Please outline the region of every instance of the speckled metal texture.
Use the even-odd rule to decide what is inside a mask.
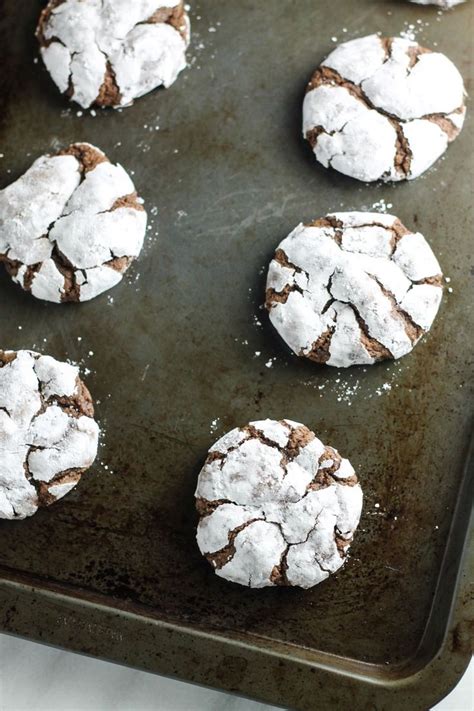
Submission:
[[[395,35],[413,23],[422,44],[440,48],[457,63],[470,88],[472,2],[446,13],[404,2],[374,0],[194,2],[191,15],[194,31],[189,57],[191,64],[171,89],[155,91],[127,109],[79,113],[61,96],[41,65],[33,33],[40,3],[3,0],[1,18],[2,61],[0,116],[0,186],[20,175],[37,155],[77,141],[91,141],[130,171],[152,217],[147,246],[120,286],[87,304],[57,306],[39,302],[14,287],[6,274],[0,277],[0,348],[38,348],[60,359],[82,360],[91,371],[84,379],[95,397],[104,435],[97,463],[69,497],[23,522],[0,522],[0,625],[4,630],[257,697],[297,709],[426,709],[450,689],[467,663],[469,654],[467,583],[461,572],[472,494],[466,464],[470,428],[473,278],[471,185],[472,116],[443,159],[421,179],[397,185],[365,185],[318,166],[300,134],[301,103],[307,79],[336,42],[377,31]],[[264,417],[292,419],[303,422],[352,460],[365,491],[365,509],[348,564],[336,575],[311,591],[272,589],[250,591],[218,579],[199,553],[194,538],[196,522],[193,497],[197,474],[210,444],[231,427]],[[409,227],[424,232],[451,281],[433,330],[410,355],[395,363],[340,371],[297,360],[282,346],[263,311],[265,268],[277,244],[296,224],[337,210],[368,209],[381,200]]]

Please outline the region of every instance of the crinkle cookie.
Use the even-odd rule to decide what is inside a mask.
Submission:
[[[289,420],[276,421],[267,419],[230,431],[214,444],[200,473],[195,496],[200,519],[197,532],[198,547],[219,576],[236,583],[255,588],[280,585],[309,588],[321,582],[343,565],[361,514],[362,492],[351,464],[330,447],[325,446],[305,425]]]
[[[61,498],[76,486],[84,471],[93,464],[97,452],[99,429],[93,417],[94,409],[90,393],[80,379],[77,367],[31,351],[21,350],[17,352],[0,350],[0,519],[21,519],[33,515],[39,507],[46,506]]]
[[[123,274],[142,248],[146,227],[146,214],[129,176],[120,165],[113,165],[100,150],[88,144],[74,144],[54,156],[46,155],[37,159],[24,175],[0,192],[0,255],[14,281],[38,298],[52,302],[87,301],[107,290],[121,281]]]
[[[449,9],[461,3],[465,2],[465,0],[410,0],[410,2],[422,5],[435,5],[445,9]]]
[[[331,167],[346,175],[365,181],[396,181],[416,178],[431,166],[445,151],[449,142],[455,139],[462,128],[465,114],[463,79],[454,64],[443,54],[420,47],[415,41],[399,38],[385,38],[372,35],[343,43],[334,50],[314,73],[309,83],[303,105],[303,134],[312,147],[317,160],[326,167]]]
[[[306,225],[300,224],[280,243],[270,264],[267,279],[266,304],[272,324],[294,353],[314,361],[338,367],[372,363],[385,359],[398,358],[410,352],[421,336],[429,330],[438,310],[442,296],[442,276],[439,264],[425,238],[419,233],[411,233],[395,216],[378,213],[349,212],[332,214]]]
[[[92,105],[117,107],[130,105],[135,99],[162,85],[169,88],[186,65],[185,51],[189,42],[189,20],[182,2],[175,0],[50,0],[40,17],[37,32],[42,57],[47,69],[60,91],[86,109]]]

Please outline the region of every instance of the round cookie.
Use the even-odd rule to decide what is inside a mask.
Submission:
[[[321,582],[343,565],[360,518],[362,506],[362,492],[351,464],[330,447],[324,446],[308,428],[290,420],[274,421],[267,418],[230,431],[212,446],[199,476],[196,492],[196,505],[200,518],[197,531],[197,540],[200,551],[209,561],[219,576],[236,583],[255,588],[280,585],[309,588]]]
[[[130,263],[140,254],[146,230],[146,213],[137,196],[133,182],[122,167],[111,163],[102,151],[87,143],[76,143],[54,156],[46,155],[38,158],[24,175],[0,192],[0,255],[14,281],[38,298],[52,302],[87,301],[118,284]]]
[[[160,86],[169,87],[186,66],[185,52],[189,42],[190,23],[182,2],[175,0],[51,0],[40,15],[37,32],[42,58],[53,80],[61,92],[85,108],[91,105],[121,107],[131,105],[135,99]]]
[[[465,0],[411,0],[409,1],[416,4],[425,5],[435,5],[444,9],[450,9],[457,5],[465,2]]]
[[[78,482],[83,472],[91,466],[97,454],[99,427],[93,418],[94,410],[90,393],[80,379],[77,367],[31,351],[0,351],[0,519],[21,519],[33,515],[39,507],[47,506],[66,495]]]
[[[463,79],[454,64],[443,54],[422,48],[415,41],[399,38],[386,38],[372,35],[342,43],[326,59],[313,75],[308,85],[303,104],[303,135],[309,142],[318,161],[326,167],[331,167],[346,175],[365,181],[397,181],[416,178],[429,168],[445,151],[449,142],[455,139],[462,128],[465,114]]]
[[[381,360],[400,357],[410,352],[421,336],[429,330],[438,310],[442,296],[442,276],[439,264],[425,238],[419,233],[411,233],[395,216],[379,213],[349,212],[332,214],[306,225],[300,224],[280,243],[270,264],[267,278],[266,305],[272,323],[282,338],[295,354],[317,362],[339,367],[361,364],[367,365]]]

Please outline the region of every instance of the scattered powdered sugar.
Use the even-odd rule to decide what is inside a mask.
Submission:
[[[342,405],[349,407],[358,402],[389,395],[393,389],[399,388],[398,380],[404,371],[409,370],[409,366],[391,362],[385,369],[384,382],[369,383],[366,378],[367,368],[363,368],[358,372],[342,370],[337,372],[337,377],[333,378],[321,376],[313,379],[299,380],[301,385],[314,389],[321,399],[327,397],[333,398]]]
[[[421,18],[417,18],[416,23],[405,21],[403,28],[399,33],[402,38],[412,41],[416,40],[418,36],[424,32],[426,28],[430,27],[430,22],[422,20]]]
[[[392,388],[391,384],[388,382],[384,382],[381,387],[379,387],[375,390],[375,394],[379,396],[383,395],[384,390],[385,392],[391,390]]]
[[[220,418],[218,417],[217,417],[211,421],[210,428],[209,430],[211,434],[215,433],[219,427],[220,422]]]
[[[385,213],[393,208],[393,204],[389,202],[387,204],[383,198],[378,201],[377,201],[372,204],[370,209],[375,211],[376,212]]]
[[[188,66],[200,70],[202,67],[200,61],[202,53],[206,50],[206,66],[209,60],[215,59],[217,52],[213,44],[213,38],[221,26],[221,22],[213,17],[209,17],[205,18],[199,14],[191,14],[192,34],[192,40],[188,52]],[[183,79],[188,81],[188,75],[184,75]],[[207,27],[203,24],[209,20]]]
[[[430,26],[431,22],[420,17],[413,21],[404,21],[403,26],[398,35],[403,38],[412,41],[425,40],[426,35],[426,31]],[[438,10],[437,13],[436,21],[440,22],[443,12]],[[437,46],[437,42],[431,42],[431,46]],[[390,12],[386,14],[393,14]]]
[[[147,229],[145,235],[144,244],[142,249],[142,253],[144,256],[148,256],[156,244],[159,236],[158,223],[158,207],[155,205],[150,208],[147,207],[148,220]],[[136,281],[137,275],[135,275],[134,281]],[[133,268],[131,273],[133,275]],[[113,304],[113,298],[111,302]]]
[[[376,509],[375,511],[371,511],[369,510],[365,512],[365,515],[372,516],[384,516],[386,515],[384,511],[380,510],[379,511],[380,504],[376,504],[374,505]],[[396,520],[396,517],[394,517],[394,520]]]
[[[394,203],[387,201],[383,198],[378,199],[380,200],[375,201],[371,204],[363,202],[358,202],[357,205],[357,210],[379,213],[384,214],[389,214],[394,208]],[[390,189],[392,188],[392,186],[382,185],[381,188]],[[340,208],[344,208],[345,204],[340,202]],[[356,209],[355,205],[352,209]]]
[[[141,139],[136,145],[137,149],[143,153],[148,153],[151,149],[151,145],[145,141]]]

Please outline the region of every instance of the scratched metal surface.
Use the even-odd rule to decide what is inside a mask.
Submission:
[[[413,183],[367,186],[317,166],[300,136],[300,108],[305,85],[314,68],[338,41],[380,30],[395,35],[421,17],[420,42],[441,48],[456,62],[470,86],[469,39],[472,3],[442,15],[404,2],[367,0],[324,3],[250,0],[194,3],[191,16],[195,33],[189,55],[193,63],[170,90],[154,92],[124,111],[79,115],[61,98],[39,62],[33,30],[41,3],[2,0],[1,32],[8,49],[1,78],[0,149],[0,186],[8,185],[41,153],[82,139],[96,144],[132,172],[151,215],[150,241],[121,286],[87,304],[57,306],[40,303],[14,287],[4,273],[0,278],[0,348],[38,348],[57,357],[83,361],[92,371],[85,379],[98,403],[96,412],[104,431],[98,462],[69,497],[23,522],[0,522],[0,564],[5,574],[22,573],[29,580],[56,582],[74,595],[106,594],[110,605],[131,601],[149,609],[155,616],[209,631],[295,645],[377,664],[395,664],[414,656],[425,629],[458,494],[469,431],[473,272],[470,179],[473,165],[464,159],[472,144],[472,119],[435,169]],[[353,461],[365,490],[365,509],[349,562],[341,572],[311,591],[272,589],[252,592],[219,580],[201,558],[195,545],[193,495],[196,477],[209,445],[229,428],[263,416],[300,420]],[[424,232],[451,281],[432,331],[411,355],[394,364],[340,371],[299,361],[285,350],[261,310],[265,267],[277,243],[297,224],[336,209],[364,209],[383,198],[406,225]],[[445,624],[447,610],[440,611],[439,624]]]

